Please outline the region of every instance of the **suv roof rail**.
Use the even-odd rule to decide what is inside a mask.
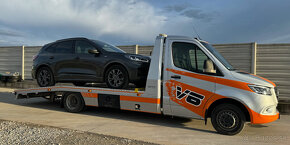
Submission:
[[[86,39],[87,41],[87,38],[83,37],[72,37],[74,38],[69,38],[61,39],[54,42],[56,42],[68,40],[79,39]]]

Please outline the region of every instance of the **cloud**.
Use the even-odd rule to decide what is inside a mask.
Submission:
[[[170,5],[165,7],[164,10],[168,12],[181,12],[190,7],[190,5],[186,4],[180,4],[178,5]]]
[[[83,1],[77,0],[1,0],[0,9],[0,45],[42,45],[60,39],[72,37],[86,37],[105,41],[117,45],[130,45],[134,44],[145,45],[153,45],[156,34],[165,33],[171,35],[182,35],[195,37],[192,26],[194,24],[201,37],[206,40],[213,43],[220,43],[251,42],[255,41],[264,43],[271,42],[289,42],[288,35],[290,32],[290,19],[288,19],[290,2],[281,0],[273,1],[253,1],[249,0],[234,2],[229,0],[213,1],[198,1],[182,0],[178,1],[172,0],[167,0],[166,2],[153,0],[87,0]]]
[[[194,19],[198,19],[203,20],[208,22],[212,20],[214,18],[213,15],[213,14],[206,13],[204,12],[200,9],[189,9],[184,11],[180,14],[190,18]]]
[[[82,1],[74,0],[53,0],[49,1],[43,0],[28,0],[24,1],[20,0],[2,0],[0,8],[0,24],[24,31],[32,40],[38,37],[49,40],[60,39],[64,37],[79,36],[84,36],[98,38],[102,39],[102,36],[113,36],[110,38],[124,40],[136,39],[145,42],[152,41],[152,39],[165,24],[166,16],[158,14],[150,4],[142,1],[126,0],[119,1],[113,0],[99,1],[91,0]]]
[[[173,12],[177,13],[182,16],[188,17],[188,18],[200,20],[208,22],[212,20],[214,18],[214,14],[209,12],[205,12],[205,11],[199,8],[192,8],[194,7],[190,4],[183,3],[185,4],[179,4],[166,6],[164,9],[165,12]]]
[[[21,33],[14,30],[12,30],[5,28],[7,29],[3,28],[0,28],[0,34],[1,36],[16,37],[22,37],[23,35]]]
[[[0,30],[0,35],[9,36],[15,37],[19,37],[22,36],[16,33],[12,32],[7,31],[9,32]]]

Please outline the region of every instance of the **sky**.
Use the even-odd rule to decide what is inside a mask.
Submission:
[[[85,37],[104,41],[116,45],[153,45],[156,36],[161,33],[194,37],[198,34],[202,39],[214,44],[259,42],[260,43],[290,43],[290,0],[184,0],[0,0],[0,46],[24,45],[28,46],[43,45],[61,39],[75,37]]]

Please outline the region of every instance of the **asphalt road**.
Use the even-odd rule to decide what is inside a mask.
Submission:
[[[14,95],[5,91],[9,90],[0,88],[0,119],[38,124],[83,131],[132,139],[145,141],[154,143],[165,144],[220,144],[224,145],[229,144],[254,144],[252,145],[261,144],[288,144],[290,141],[290,115],[282,115],[280,120],[268,124],[260,125],[255,125],[247,124],[244,130],[240,134],[233,136],[228,136],[217,134],[208,120],[208,124],[204,126],[204,121],[167,116],[136,112],[110,109],[89,107],[87,110],[81,113],[68,113],[56,103],[52,103],[42,98],[37,98],[20,100],[16,100]]]

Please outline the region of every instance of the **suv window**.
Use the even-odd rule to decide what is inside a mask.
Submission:
[[[50,46],[45,49],[45,51],[52,53],[56,52],[55,51],[55,48],[56,44],[54,44]]]
[[[73,49],[73,41],[66,41],[58,43],[54,46],[54,52],[57,53],[70,53],[70,54],[74,52]]]
[[[85,41],[78,41],[80,40],[76,41],[75,46],[75,52],[78,54],[88,54],[88,50],[91,49],[96,49],[94,46],[89,43]]]
[[[172,50],[173,62],[176,67],[191,71],[204,73],[204,62],[209,59],[200,48],[196,45],[192,43],[178,42],[174,42],[172,45]]]

